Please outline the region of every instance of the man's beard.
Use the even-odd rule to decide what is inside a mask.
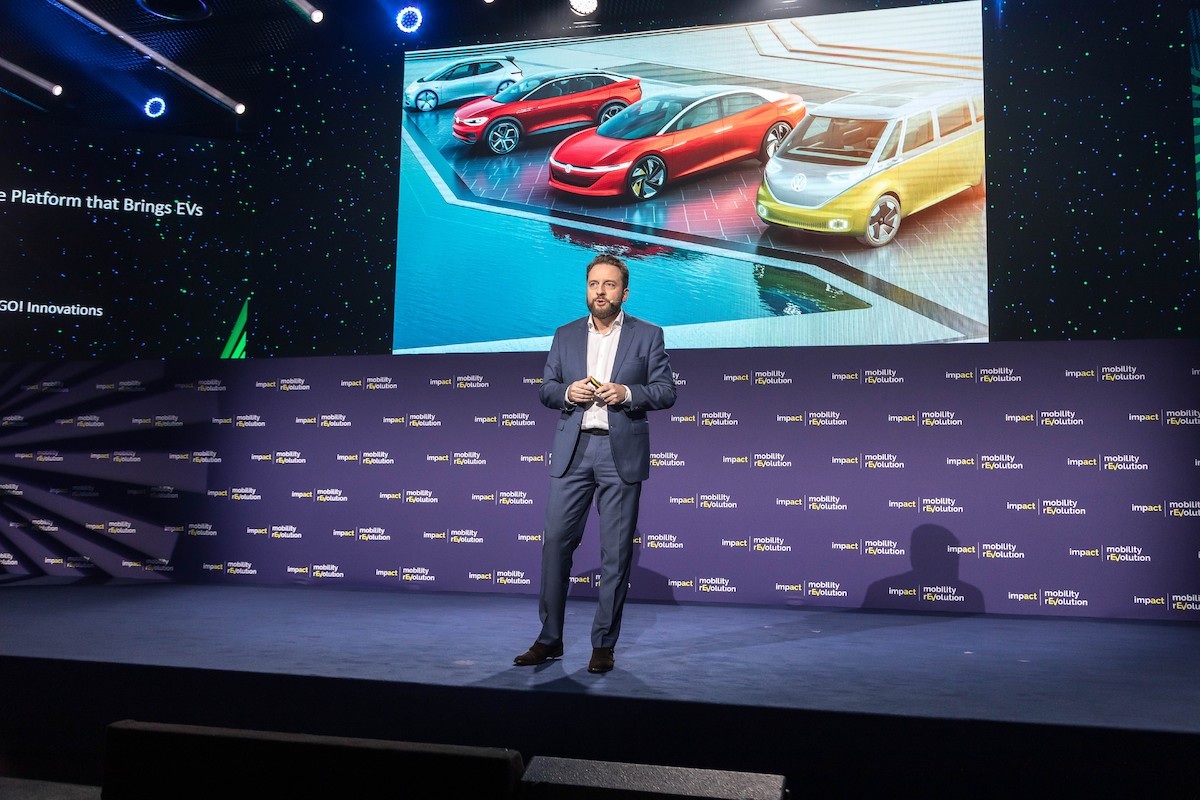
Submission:
[[[598,309],[593,301],[589,301],[588,306],[589,310],[594,317],[599,320],[605,320],[610,319],[616,316],[620,313],[622,305],[620,301],[609,301],[607,305],[602,309]]]

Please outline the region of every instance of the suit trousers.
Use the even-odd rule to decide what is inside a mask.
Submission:
[[[621,479],[614,464],[609,436],[581,432],[568,469],[561,478],[551,477],[544,532],[539,610],[543,627],[537,641],[555,647],[562,641],[566,601],[574,553],[582,537],[593,497],[596,503],[600,524],[601,576],[591,637],[592,647],[614,647],[620,632],[623,605],[627,594],[642,483],[627,483]]]

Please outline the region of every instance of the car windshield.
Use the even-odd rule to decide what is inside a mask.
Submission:
[[[809,115],[785,141],[777,154],[781,159],[828,164],[865,164],[871,157],[887,126],[887,120],[867,120]]]
[[[497,94],[493,98],[496,102],[505,103],[513,102],[519,100],[527,94],[555,76],[531,76],[511,85]]]
[[[651,98],[637,102],[599,126],[596,131],[598,135],[614,139],[631,140],[643,138],[654,135],[685,108],[694,98],[665,95]]]

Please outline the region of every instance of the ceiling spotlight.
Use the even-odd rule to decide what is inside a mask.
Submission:
[[[598,7],[598,0],[570,0],[570,7],[573,13],[580,16],[587,16],[595,13]]]
[[[55,96],[61,95],[63,91],[62,86],[45,79],[17,65],[0,57],[0,69],[4,69],[30,82]]]
[[[306,0],[287,0],[288,3],[297,11],[306,17],[314,24],[318,24],[324,19],[324,12],[314,7],[311,3]]]
[[[413,6],[409,6],[404,8],[397,14],[396,23],[399,29],[406,34],[415,32],[421,25],[423,18],[422,13],[419,8]]]
[[[162,97],[153,97],[146,102],[143,108],[144,113],[151,118],[157,118],[163,115],[166,110],[166,104]]]

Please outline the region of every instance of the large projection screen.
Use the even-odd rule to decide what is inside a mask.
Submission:
[[[596,251],[616,252],[631,265],[629,310],[665,326],[670,348],[885,344],[988,340],[981,5],[976,1],[577,39],[406,53],[393,353],[544,350],[552,333],[581,302],[582,267]],[[616,99],[631,105],[598,130],[594,126]],[[771,135],[792,130],[773,157],[764,160]],[[648,191],[638,180],[649,169],[660,174]],[[485,99],[514,81],[522,82],[494,100]],[[640,93],[618,97],[631,82]],[[529,123],[553,105],[551,117]]]

